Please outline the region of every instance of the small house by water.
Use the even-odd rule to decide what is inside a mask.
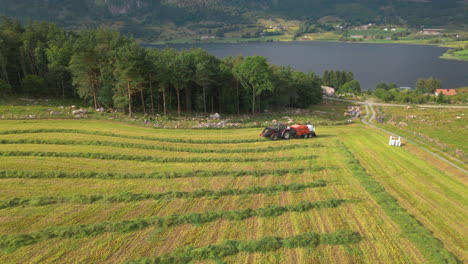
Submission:
[[[437,95],[442,94],[448,96],[452,96],[457,94],[457,93],[456,89],[437,89],[435,93],[435,96],[439,96]]]

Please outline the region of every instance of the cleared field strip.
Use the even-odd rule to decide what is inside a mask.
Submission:
[[[45,149],[44,152],[34,151],[0,151],[0,156],[11,157],[19,156],[24,157],[24,156],[41,157],[53,157],[76,158],[98,159],[103,160],[123,160],[138,161],[164,163],[191,163],[232,162],[236,163],[253,162],[271,162],[292,161],[309,160],[316,159],[318,156],[295,156],[275,157],[253,158],[249,157],[245,158],[225,157],[227,158],[211,158],[213,157],[200,158],[194,157],[190,158],[168,157],[161,157],[137,155],[116,154],[104,153],[76,152],[45,152]]]
[[[142,178],[149,179],[170,179],[196,177],[229,177],[227,176],[235,177],[248,176],[259,177],[271,175],[276,176],[280,176],[288,174],[297,174],[305,172],[320,171],[324,169],[323,167],[315,166],[316,167],[288,169],[264,170],[242,171],[243,170],[231,171],[226,170],[210,171],[205,171],[175,172],[164,172],[142,173],[123,173],[101,172],[78,172],[42,171],[44,172],[36,171],[0,171],[0,178],[26,178],[30,179],[61,178],[73,179],[77,178],[86,179],[138,179]]]
[[[244,195],[265,193],[270,194],[289,191],[299,191],[310,188],[324,187],[328,184],[322,180],[317,181],[304,184],[295,183],[287,185],[274,185],[265,187],[253,186],[243,189],[232,189],[210,190],[202,189],[191,192],[181,192],[174,191],[162,193],[136,193],[126,192],[111,196],[94,195],[88,196],[80,195],[68,198],[66,197],[39,197],[26,199],[18,198],[14,198],[7,201],[0,201],[0,209],[11,207],[26,206],[41,206],[60,203],[73,203],[90,204],[98,202],[114,203],[127,202],[132,202],[146,200],[157,200],[183,198],[187,199],[189,198],[214,197],[218,198],[222,196]]]
[[[115,137],[131,139],[139,139],[162,142],[194,144],[231,144],[240,143],[263,142],[267,142],[267,140],[263,138],[258,137],[249,139],[230,139],[208,140],[198,139],[200,140],[178,138],[172,137],[156,137],[141,135],[131,135],[119,134],[107,132],[76,129],[32,129],[28,130],[8,130],[0,131],[0,135],[18,134],[27,133],[74,133],[79,134],[94,135]]]
[[[19,121],[13,120],[0,120],[0,131],[25,130],[45,130],[49,131],[54,129],[61,130],[68,130],[77,131],[84,130],[98,133],[112,134],[117,130],[119,135],[134,137],[162,138],[162,140],[169,140],[174,139],[174,143],[181,142],[202,141],[199,143],[208,142],[220,142],[233,141],[233,143],[238,143],[247,140],[247,142],[268,141],[264,139],[259,138],[259,128],[245,129],[162,129],[146,128],[117,122],[102,120],[65,120],[55,119],[53,120],[23,120]]]
[[[456,176],[447,175],[448,171],[443,171],[433,166],[438,163],[429,164],[423,159],[415,157],[410,148],[389,148],[384,144],[375,143],[382,140],[386,140],[386,136],[365,131],[355,135],[356,139],[346,143],[354,152],[368,172],[405,208],[419,221],[432,232],[434,236],[442,241],[447,249],[456,255],[463,262],[468,262],[468,246],[465,242],[468,235],[466,227],[466,220],[468,216],[468,194],[466,186],[458,180]],[[363,145],[374,145],[375,147],[362,151]],[[354,143],[359,141],[361,144]]]
[[[147,149],[152,150],[157,150],[173,152],[205,153],[251,153],[272,152],[276,152],[301,148],[315,148],[322,147],[322,145],[316,144],[311,144],[307,145],[301,144],[293,144],[274,147],[230,149],[211,149],[189,148],[181,148],[152,145],[129,143],[122,143],[107,141],[95,141],[61,140],[52,140],[30,139],[13,140],[5,139],[0,139],[0,144],[33,144],[56,145],[72,145],[95,146],[104,146],[122,148]]]
[[[268,158],[273,157],[277,158],[299,156],[310,156],[318,154],[318,148],[312,148],[307,150],[307,152],[300,149],[292,149],[287,151],[275,152],[245,153],[200,153],[180,152],[176,152],[159,150],[124,148],[110,146],[92,146],[92,147],[84,145],[63,145],[23,144],[0,144],[0,151],[5,152],[27,151],[30,152],[42,152],[51,153],[49,152],[83,153],[119,155],[144,156],[149,156],[159,158],[174,158],[174,157],[186,159],[198,158],[207,159],[215,158],[220,159],[234,159],[257,158]]]
[[[446,249],[441,241],[432,236],[432,232],[423,225],[407,212],[407,210],[400,206],[397,200],[392,196],[370,175],[366,171],[360,164],[359,162],[344,144],[342,144],[342,148],[349,165],[355,177],[360,181],[362,185],[371,195],[377,202],[382,209],[386,212],[388,216],[400,226],[403,237],[404,236],[414,243],[429,262],[434,263],[460,263],[461,261],[453,254]]]
[[[70,133],[23,133],[19,134],[12,134],[0,135],[0,140],[22,140],[67,141],[101,141],[124,144],[128,143],[129,146],[136,145],[154,146],[167,149],[186,149],[205,150],[209,151],[222,149],[228,152],[231,150],[255,149],[274,149],[283,147],[287,148],[293,145],[297,145],[304,146],[306,149],[309,145],[313,146],[316,144],[317,138],[304,140],[306,139],[272,141],[267,139],[263,140],[265,141],[246,143],[208,144],[182,143],[164,142],[152,141],[152,140],[125,138],[119,137],[93,135]]]
[[[266,187],[274,185],[288,185],[296,183],[305,184],[323,179],[324,177],[329,178],[334,171],[321,170],[319,171],[306,171],[295,174],[291,172],[279,175],[267,174],[258,177],[247,175],[236,177],[190,177],[161,179],[141,178],[117,179],[119,180],[88,178],[62,178],[58,180],[54,178],[16,178],[0,179],[0,183],[2,190],[0,193],[0,200],[8,200],[19,197],[25,199],[48,196],[70,197],[77,195],[91,196],[95,195],[112,196],[125,192],[140,193],[164,193],[173,191],[186,192],[192,192],[202,189],[206,189],[214,191],[224,189],[244,189],[250,186]],[[318,188],[313,191],[324,190],[326,188]]]
[[[61,172],[68,172],[77,173],[84,172],[119,173],[126,174],[131,167],[131,174],[160,172],[163,173],[180,172],[201,171],[217,171],[222,170],[231,171],[238,170],[242,171],[269,170],[273,168],[289,170],[289,169],[313,167],[322,159],[290,161],[270,162],[255,162],[241,163],[229,162],[191,163],[173,163],[151,162],[124,160],[113,160],[80,158],[52,157],[23,156],[0,156],[2,161],[0,164],[0,170],[8,171]],[[332,168],[332,166],[326,168]]]
[[[201,213],[193,213],[185,215],[173,215],[165,217],[154,217],[143,219],[138,219],[115,222],[106,222],[88,225],[77,225],[61,227],[53,227],[40,231],[28,234],[6,235],[0,237],[0,249],[12,249],[33,244],[42,241],[57,238],[77,238],[96,235],[108,232],[120,232],[125,233],[144,229],[150,226],[154,226],[160,228],[165,228],[187,224],[201,224],[214,221],[219,219],[232,220],[241,220],[253,217],[267,217],[278,216],[288,212],[305,212],[313,209],[328,208],[334,208],[347,201],[346,200],[336,199],[314,202],[304,202],[283,206],[271,206],[255,209],[247,208],[239,210],[229,211],[209,211]]]
[[[249,252],[247,253],[276,251],[282,248],[315,248],[321,244],[330,245],[340,245],[344,246],[357,243],[361,241],[361,236],[357,233],[347,230],[342,230],[327,234],[305,233],[285,238],[275,237],[264,237],[258,240],[242,241],[233,240],[227,241],[217,245],[210,245],[200,248],[187,247],[172,253],[152,258],[147,258],[131,261],[127,263],[134,264],[144,263],[147,264],[172,263],[188,263],[199,260],[219,260],[227,256],[235,255],[241,252]]]

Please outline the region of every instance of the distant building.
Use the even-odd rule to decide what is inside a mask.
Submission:
[[[442,33],[440,32],[445,30],[443,29],[424,29],[422,32],[422,34],[427,35],[439,35]]]
[[[456,89],[437,89],[435,93],[436,97],[437,96],[440,94],[442,94],[448,96],[452,96],[457,94],[457,93]]]
[[[201,40],[205,40],[214,39],[217,37],[213,36],[203,36],[199,39]]]
[[[362,35],[351,35],[350,38],[359,39],[361,39],[365,37]]]
[[[335,88],[326,86],[321,86],[322,90],[324,95],[329,96],[333,96],[335,93]]]

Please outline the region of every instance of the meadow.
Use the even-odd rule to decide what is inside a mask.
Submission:
[[[424,146],[442,155],[459,166],[466,169],[466,164],[468,161],[468,145],[463,143],[468,135],[466,132],[466,125],[468,112],[467,109],[431,108],[420,108],[416,106],[408,108],[385,106],[387,107],[375,107],[379,115],[384,116],[383,123],[375,123],[375,124],[415,141]]]
[[[409,144],[401,148],[387,146],[387,137],[359,124],[318,127],[318,138],[288,140],[275,142],[258,138],[259,128],[206,130],[196,129],[152,129],[112,121],[55,119],[51,120],[0,120],[0,263],[304,263],[459,263],[468,261],[464,223],[467,215],[466,178],[455,170],[443,170],[443,165],[433,161]]]

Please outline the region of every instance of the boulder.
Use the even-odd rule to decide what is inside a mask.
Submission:
[[[106,110],[102,107],[95,110],[100,113],[106,112],[104,111]]]
[[[54,111],[50,111],[50,115],[53,116],[58,116],[62,115],[62,113]]]
[[[221,119],[221,117],[219,113],[215,113],[215,114],[209,116],[210,119],[217,120]]]
[[[408,124],[404,122],[400,122],[399,121],[398,126],[403,126],[404,127],[408,126]]]
[[[87,114],[87,110],[81,109],[77,110],[72,111],[72,114],[75,115],[82,115]]]

